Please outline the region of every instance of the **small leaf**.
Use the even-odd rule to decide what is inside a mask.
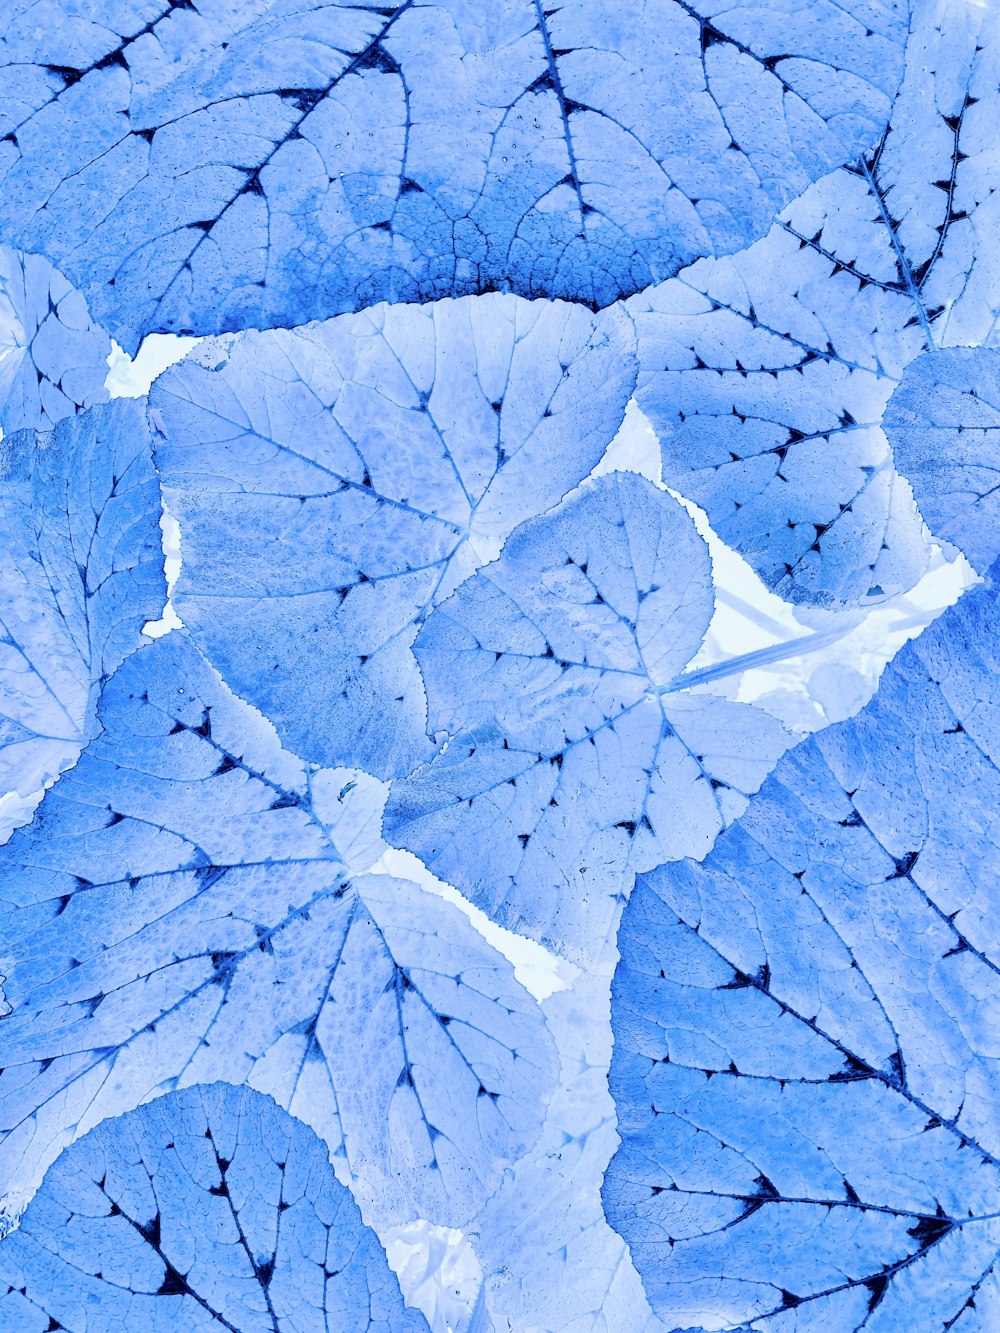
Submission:
[[[919,508],[935,536],[957,545],[981,574],[986,572],[1000,553],[1000,355],[994,350],[954,348],[925,354],[909,366],[886,411],[885,426],[898,466],[912,484]]]
[[[0,790],[31,794],[71,763],[94,729],[94,708],[102,682],[142,641],[141,626],[159,616],[166,596],[159,526],[160,504],[143,405],[121,400],[61,422],[52,433],[20,431],[0,442],[0,687],[5,697],[0,730]]]
[[[748,560],[768,587],[789,600],[837,609],[863,601],[875,587],[888,595],[911,588],[927,568],[927,551],[910,493],[895,473],[881,422],[883,410],[906,364],[926,343],[910,297],[897,274],[891,237],[878,220],[877,206],[865,177],[843,170],[821,181],[788,209],[766,238],[733,258],[701,261],[675,279],[630,301],[639,339],[640,373],[636,399],[662,442],[663,481],[703,507],[719,536]]]
[[[885,216],[893,230],[908,289],[938,346],[974,345],[986,341],[993,332],[1000,307],[1000,255],[996,242],[1000,216],[1000,199],[996,193],[995,127],[1000,108],[1000,87],[996,75],[1000,33],[1000,17],[993,6],[972,4],[956,9],[945,0],[934,0],[913,8],[904,75],[884,142],[877,153],[875,172],[883,198]]]

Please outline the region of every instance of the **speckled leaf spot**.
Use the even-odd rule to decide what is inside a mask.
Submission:
[[[700,647],[714,604],[708,549],[679,502],[633,473],[617,473],[586,484],[553,515],[524,523],[509,539],[500,558],[465,583],[429,618],[414,646],[428,692],[430,728],[451,738],[434,759],[392,786],[386,810],[386,838],[411,850],[503,924],[583,958],[597,956],[612,936],[634,873],[671,858],[706,852],[720,829],[734,819],[790,740],[773,718],[711,694],[682,693],[681,672]]]
[[[0,932],[6,1015],[0,1023],[0,1177],[8,1211],[23,1205],[60,1149],[98,1122],[175,1088],[222,1078],[268,1092],[323,1137],[374,1222],[395,1225],[419,1216],[445,1225],[462,1226],[499,1182],[502,1171],[538,1137],[555,1064],[543,1017],[504,957],[488,946],[454,905],[406,880],[375,874],[350,875],[341,845],[358,825],[352,802],[371,798],[334,772],[308,767],[281,747],[270,724],[234,697],[179,630],[131,657],[104,691],[100,711],[103,732],[45,798],[33,823],[0,851]]]
[[[65,1151],[50,1169],[15,1231],[0,1243],[0,1321],[6,1333],[90,1333],[97,1330],[183,1330],[194,1333],[429,1333],[423,1316],[406,1308],[377,1236],[363,1222],[349,1191],[335,1179],[325,1146],[314,1133],[261,1093],[217,1082],[169,1094],[127,1115],[106,1121]]]
[[[1000,626],[996,584],[991,580],[947,612],[888,667],[874,701],[853,720],[828,729],[785,756],[738,824],[723,835],[704,864],[667,865],[639,880],[623,918],[613,997],[614,1052],[611,1080],[622,1143],[604,1179],[607,1216],[628,1242],[654,1308],[669,1326],[892,1333],[904,1328],[984,1333],[1000,1320],[1000,1132],[998,1128],[1000,972],[996,909],[996,821],[1000,800],[1000,721],[995,694]]]
[[[410,646],[427,612],[496,551],[516,524],[557,504],[598,462],[621,423],[634,382],[633,329],[620,309],[595,317],[581,307],[496,295],[418,306],[386,307],[289,332],[279,330],[209,343],[163,376],[153,388],[150,408],[161,434],[156,454],[169,505],[180,521],[184,563],[174,602],[192,635],[238,693],[264,711],[291,747],[311,761],[362,766],[382,779],[408,772],[430,755],[424,691]]]
[[[148,330],[213,333],[244,327],[290,326],[388,300],[423,300],[500,288],[603,306],[667,277],[700,255],[732,252],[760,236],[783,205],[819,176],[867,149],[881,134],[901,72],[908,13],[895,0],[819,0],[798,10],[776,0],[722,6],[707,0],[628,0],[611,14],[588,0],[501,0],[473,9],[457,0],[402,4],[200,0],[120,0],[112,6],[57,0],[41,20],[37,4],[13,0],[0,27],[0,238],[46,256],[82,287],[99,318],[129,352]]]

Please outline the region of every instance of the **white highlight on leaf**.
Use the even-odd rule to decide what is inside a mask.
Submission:
[[[515,979],[538,1000],[543,1001],[555,992],[571,988],[581,970],[568,960],[560,957],[536,941],[500,926],[464,897],[457,888],[433,875],[415,854],[387,846],[379,860],[372,865],[370,873],[384,873],[409,879],[457,906],[483,938],[506,957],[514,966]]]
[[[482,1268],[462,1230],[438,1226],[421,1218],[409,1224],[386,1229],[381,1236],[390,1266],[396,1274],[407,1305],[420,1310],[426,1318],[432,1333],[465,1333],[469,1329],[475,1302],[483,1279]]]
[[[978,581],[975,572],[961,554],[948,558],[927,532],[929,569],[913,589],[864,608],[832,613],[794,606],[770,591],[746,561],[718,537],[700,506],[671,491],[685,506],[710,548],[717,606],[702,648],[688,669],[694,671],[733,661],[734,671],[712,687],[730,699],[759,705],[795,731],[811,732],[854,715],[871,699],[885,666],[899,650]],[[646,417],[633,398],[621,428],[592,476],[627,468],[641,473],[662,489],[659,441]],[[779,650],[769,663],[739,665],[734,659],[770,647]]]
[[[180,360],[203,339],[199,337],[153,333],[144,339],[134,358],[130,357],[117,342],[112,341],[112,349],[108,359],[109,372],[105,381],[110,397],[143,397],[148,393],[152,383],[163,371]]]

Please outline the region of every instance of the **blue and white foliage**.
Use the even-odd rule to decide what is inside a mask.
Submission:
[[[765,239],[730,259],[706,260],[628,303],[639,333],[640,373],[638,400],[663,441],[663,480],[703,506],[719,535],[748,559],[768,585],[789,599],[833,607],[910,588],[924,571],[925,549],[909,493],[896,476],[881,427],[882,413],[908,362],[927,348],[979,341],[991,334],[1000,306],[1000,263],[994,254],[1000,196],[993,190],[996,118],[1000,111],[1000,33],[996,9],[933,0],[916,8],[907,70],[887,135],[873,153],[823,179],[786,209]]]
[[[101,734],[45,798],[33,824],[0,849],[0,933],[6,1016],[0,1022],[0,1174],[9,1210],[17,1211],[61,1148],[102,1119],[181,1086],[223,1079],[268,1092],[321,1135],[372,1221],[392,1225],[418,1216],[462,1226],[499,1182],[503,1169],[536,1139],[556,1067],[543,1016],[514,978],[512,966],[481,939],[457,908],[414,884],[380,874],[349,876],[338,842],[338,825],[354,830],[353,792],[340,774],[311,767],[280,747],[272,727],[228,690],[179,630],[131,657],[106,688],[100,705]]]
[[[238,693],[263,710],[295,752],[319,763],[361,765],[381,778],[408,772],[431,754],[424,691],[410,647],[427,612],[496,551],[518,522],[552,507],[595,466],[621,423],[635,378],[632,323],[617,309],[597,318],[580,307],[494,295],[427,306],[386,307],[289,332],[279,330],[210,342],[161,377],[151,395],[153,418],[162,433],[156,453],[168,503],[180,522],[183,566],[173,601],[190,632]]]
[[[218,1083],[177,1092],[96,1128],[57,1159],[14,1233],[0,1243],[0,1322],[6,1333],[34,1333],[45,1328],[77,1333],[100,1330],[271,1333],[428,1333],[423,1316],[404,1308],[399,1286],[375,1234],[365,1226],[349,1191],[335,1180],[324,1146],[312,1132],[259,1093]]]
[[[911,482],[918,506],[936,536],[959,547],[978,571],[985,574],[1000,552],[1000,353],[984,348],[954,348],[928,353],[910,364],[885,413],[885,427],[898,467]]]
[[[6,434],[22,429],[50,429],[65,417],[109,400],[105,384],[112,343],[107,334],[91,321],[84,299],[46,259],[0,246],[0,426]]]
[[[50,787],[30,824],[0,849],[0,1234],[0,1328],[17,1333],[404,1333],[715,1333],[992,1333],[1000,1324],[1000,702],[1000,336],[1000,9],[974,0],[484,0],[7,0],[0,8],[0,715],[0,803]],[[809,623],[839,627],[942,567],[933,540],[968,557],[982,582],[898,655],[866,708],[799,746],[767,712],[708,691],[749,658],[698,667],[716,602],[712,561],[688,503]],[[111,336],[132,354],[150,331],[213,334],[138,401],[106,403]],[[621,469],[630,402],[649,417],[662,449],[662,485]],[[461,1259],[463,1312],[428,1295],[433,1248]],[[160,502],[180,526],[181,572],[165,615]],[[528,941],[551,947],[544,1001],[518,983]]]
[[[1000,1320],[997,1256],[1000,1245],[1000,957],[996,914],[997,813],[1000,808],[1000,723],[995,686],[1000,665],[1000,608],[992,579],[943,616],[888,667],[874,701],[854,720],[828,729],[785,756],[739,823],[723,835],[705,862],[662,867],[639,881],[624,915],[619,940],[622,957],[614,983],[612,1083],[622,1144],[605,1177],[604,1197],[609,1219],[627,1240],[651,1301],[669,1327],[737,1328],[892,1333],[905,1328],[986,1331]]]
[[[867,149],[882,132],[901,73],[908,12],[900,0],[816,0],[804,9],[773,0],[727,7],[709,0],[628,0],[611,11],[588,0],[497,0],[471,7],[464,0],[382,3],[195,0],[8,0],[0,33],[0,239],[46,255],[85,291],[94,312],[130,353],[149,330],[213,333],[251,326],[294,325],[387,300],[411,302],[505,287],[526,296],[566,297],[602,306],[667,277],[700,255],[734,251],[758,237],[785,203],[819,176]]]
[[[165,596],[159,526],[159,491],[152,463],[150,437],[142,404],[119,402],[64,420],[52,433],[24,430],[0,441],[0,790],[30,794],[57,776],[93,732],[94,706],[103,682],[142,641],[141,626],[159,615]]]
[[[526,522],[510,537],[499,559],[463,584],[428,620],[414,646],[428,692],[429,729],[451,738],[433,760],[392,786],[385,822],[387,840],[417,853],[434,872],[454,883],[496,920],[578,958],[597,958],[612,934],[635,873],[670,859],[706,853],[720,829],[737,816],[791,739],[769,715],[714,695],[681,693],[683,669],[699,649],[714,606],[708,548],[680,503],[633,473],[615,473],[586,485],[552,516]]]

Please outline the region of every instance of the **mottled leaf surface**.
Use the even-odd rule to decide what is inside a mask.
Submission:
[[[46,796],[33,823],[0,852],[0,963],[8,1012],[0,1023],[0,1176],[10,1208],[26,1199],[60,1148],[101,1120],[178,1087],[220,1078],[270,1093],[323,1137],[374,1223],[397,1224],[417,1217],[460,1226],[498,1183],[505,1164],[535,1140],[554,1069],[543,1018],[506,960],[485,943],[457,908],[411,883],[383,875],[348,875],[339,841],[357,835],[352,799],[371,799],[339,774],[307,766],[281,747],[270,725],[231,694],[180,631],[130,657],[105,690],[100,713],[104,731]]]
[[[83,296],[44,258],[0,246],[0,425],[7,434],[22,429],[50,429],[59,421],[81,409],[107,402],[108,395],[105,385],[111,342],[106,333],[91,322]]]
[[[424,300],[498,288],[604,305],[665,278],[701,254],[732,252],[760,235],[783,205],[819,176],[868,148],[882,132],[900,76],[907,14],[894,0],[819,0],[803,10],[772,0],[726,6],[707,0],[628,0],[612,13],[584,0],[543,7],[539,0],[497,0],[473,10],[458,0],[398,4],[203,0],[198,4],[131,0],[98,7],[56,0],[45,8],[17,0],[6,6],[0,37],[0,232],[5,240],[45,254],[84,289],[97,315],[130,352],[145,330],[214,333],[241,327],[300,324],[384,300]]]
[[[823,179],[788,207],[766,238],[733,258],[703,261],[628,303],[637,323],[640,351],[639,403],[663,441],[663,480],[703,506],[718,534],[750,561],[768,586],[790,600],[834,608],[910,588],[926,569],[926,551],[911,495],[896,473],[881,425],[883,411],[908,362],[927,349],[990,337],[1000,305],[1000,269],[995,258],[998,204],[994,125],[1000,109],[1000,31],[995,10],[934,1],[916,8],[905,76],[886,137],[873,153]]]
[[[218,1083],[174,1092],[138,1110],[103,1123],[65,1151],[49,1171],[16,1230],[0,1244],[0,1320],[7,1333],[33,1333],[44,1328],[79,1333],[101,1330],[181,1330],[206,1333],[428,1333],[423,1315],[407,1309],[376,1235],[364,1224],[349,1191],[335,1179],[324,1143],[260,1092]]]
[[[952,348],[927,354],[910,364],[885,413],[885,427],[899,468],[912,484],[918,505],[934,535],[957,545],[981,574],[986,572],[1000,553],[1000,353],[984,348]]]
[[[278,330],[209,344],[161,377],[151,395],[153,418],[163,433],[156,455],[170,506],[181,524],[183,566],[174,601],[188,629],[237,692],[264,711],[290,746],[312,761],[362,766],[381,778],[407,772],[430,753],[424,692],[410,645],[426,613],[496,551],[517,523],[558,503],[597,463],[620,425],[634,383],[633,332],[627,316],[616,310],[597,318],[579,307],[494,295],[422,306],[386,307],[289,332]]]
[[[738,824],[721,836],[706,862],[664,866],[639,881],[623,917],[613,999],[615,1046],[611,1078],[622,1142],[604,1180],[608,1218],[626,1239],[654,1307],[670,1327],[824,1330],[828,1333],[895,1333],[904,1328],[984,1333],[1000,1319],[1000,1123],[1000,958],[996,909],[1000,732],[996,695],[1000,622],[995,583],[970,592],[892,662],[873,701],[857,718],[826,730],[785,756]]]
[[[159,496],[143,404],[118,401],[64,421],[52,432],[19,431],[0,442],[0,790],[30,795],[72,761],[92,731],[95,701],[103,679],[143,642],[141,627],[159,616],[165,597],[159,525]]]
[[[585,486],[552,516],[526,522],[510,537],[499,559],[468,580],[428,620],[414,646],[428,691],[430,729],[449,733],[448,746],[410,777],[393,783],[384,821],[387,840],[417,853],[434,872],[456,885],[499,922],[575,955],[594,956],[603,950],[636,870],[708,850],[719,830],[737,816],[789,740],[778,724],[760,712],[718,697],[678,693],[677,678],[700,646],[714,607],[708,551],[689,516],[673,498],[633,473],[615,473]]]

